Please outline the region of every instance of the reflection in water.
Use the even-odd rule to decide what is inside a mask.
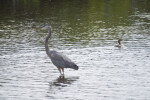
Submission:
[[[80,78],[76,76],[77,77],[71,77],[59,76],[58,78],[53,81],[49,83],[49,88],[46,95],[46,98],[51,99],[59,99],[59,98],[63,99],[64,97],[67,98],[69,97],[67,96],[71,96],[70,93],[71,95],[75,89],[74,86],[76,85],[72,84]],[[69,88],[71,88],[74,90],[72,91],[70,91]]]
[[[50,83],[50,87],[55,86],[65,87],[71,84],[79,78],[77,77],[71,77],[65,78],[65,76],[59,76],[54,82]]]

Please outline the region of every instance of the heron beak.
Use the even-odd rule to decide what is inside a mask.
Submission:
[[[37,31],[41,28],[36,27],[32,29],[36,30],[34,31]]]
[[[48,28],[44,25],[39,27],[43,30],[47,29]]]
[[[32,28],[36,31],[37,31],[43,28],[45,26],[32,26]]]
[[[32,26],[32,29],[36,31],[38,31],[40,28],[36,26]]]

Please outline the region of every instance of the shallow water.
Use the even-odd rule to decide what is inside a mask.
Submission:
[[[57,100],[101,100],[99,99],[108,100],[148,100],[150,97],[150,43],[150,8],[149,6],[150,2],[146,0],[136,0],[116,1],[112,0],[108,1],[96,0],[70,1],[64,0],[61,2],[57,0],[46,1],[38,0],[30,0],[22,1],[16,0],[12,1],[6,0],[1,0],[0,3],[0,73],[0,99],[3,100],[48,100],[52,99]],[[45,23],[50,23],[53,29],[53,33],[51,38],[49,41],[49,47],[58,51],[66,55],[79,66],[79,70],[67,69],[65,71],[65,76],[60,76],[58,71],[47,56],[45,52],[44,41],[48,31],[39,30],[35,30],[31,27],[42,25]],[[116,45],[119,38],[123,39],[122,43],[124,47],[120,48],[113,47]]]

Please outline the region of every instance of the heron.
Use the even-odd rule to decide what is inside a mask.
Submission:
[[[77,70],[80,68],[70,59],[66,56],[61,53],[54,50],[49,49],[48,45],[48,41],[51,36],[52,32],[52,30],[51,25],[47,24],[46,24],[40,28],[44,29],[48,29],[48,33],[49,32],[47,36],[46,35],[45,44],[45,49],[47,56],[51,59],[52,63],[56,66],[60,74],[60,75],[64,75],[64,68],[71,68]]]
[[[122,47],[121,43],[122,39],[118,39],[118,43],[120,44],[116,45],[114,46],[120,48]]]

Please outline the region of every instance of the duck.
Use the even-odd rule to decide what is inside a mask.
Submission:
[[[118,45],[115,45],[115,47],[121,48],[122,47],[121,43],[122,39],[118,39]]]

